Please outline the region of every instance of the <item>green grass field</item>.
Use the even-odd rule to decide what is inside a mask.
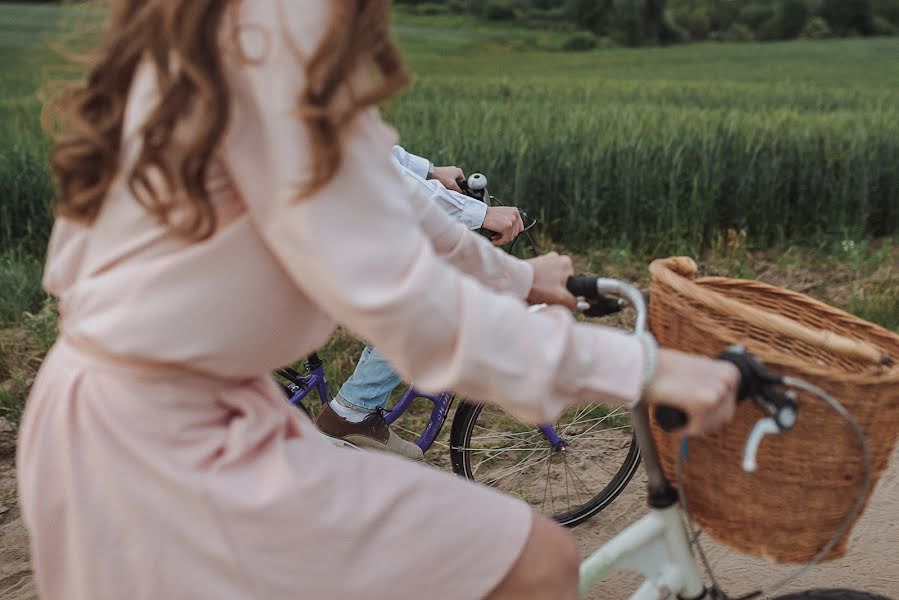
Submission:
[[[394,26],[416,77],[413,87],[384,111],[411,150],[490,175],[493,193],[540,216],[556,237],[577,248],[626,246],[649,252],[692,251],[711,245],[728,229],[746,230],[752,244],[822,243],[837,240],[894,235],[899,224],[899,69],[895,68],[899,40],[886,38],[761,44],[707,44],[651,49],[606,49],[585,53],[549,51],[565,33],[482,24],[463,16],[420,17],[398,11]],[[5,200],[0,207],[0,247],[23,243],[41,246],[47,228],[46,201],[49,191],[41,161],[46,147],[38,131],[36,91],[48,60],[47,32],[73,19],[56,7],[0,4],[0,178]]]
[[[458,18],[403,17],[397,28],[417,77],[415,86],[386,112],[410,148],[471,169],[483,169],[497,182],[494,191],[541,214],[556,236],[576,246],[627,246],[648,251],[693,251],[711,244],[728,228],[746,229],[751,242],[761,246],[790,243],[819,244],[829,239],[892,235],[899,223],[899,84],[899,40],[886,39],[758,44],[707,44],[651,49],[611,49],[578,54],[520,50],[529,34],[498,31],[493,38],[481,26],[468,33]]]

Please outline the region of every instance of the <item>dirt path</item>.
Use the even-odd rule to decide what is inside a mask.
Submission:
[[[15,432],[5,419],[0,418],[0,600],[34,600],[37,596],[31,575],[28,552],[28,539],[15,500],[15,489],[16,485],[14,464]]]
[[[855,530],[848,558],[820,567],[807,575],[791,589],[815,587],[852,587],[891,596],[899,600],[899,449],[896,450],[889,470],[885,474],[865,515]],[[35,600],[37,596],[29,567],[27,538],[15,500],[14,431],[0,418],[0,600]],[[644,507],[643,477],[641,472],[615,503],[595,518],[574,530],[583,552],[594,549],[646,511]],[[772,581],[787,570],[741,556],[709,542],[711,560],[722,585],[734,594],[751,591],[761,581]],[[624,600],[636,586],[636,578],[628,575],[616,575],[596,588],[588,598],[592,600]]]

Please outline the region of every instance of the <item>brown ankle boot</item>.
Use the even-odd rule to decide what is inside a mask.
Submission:
[[[423,459],[423,451],[415,444],[404,440],[391,431],[384,419],[382,411],[376,411],[359,423],[350,422],[336,413],[327,403],[316,421],[316,425],[327,436],[343,440],[355,446],[363,448],[371,448],[395,453],[410,459],[418,461]]]

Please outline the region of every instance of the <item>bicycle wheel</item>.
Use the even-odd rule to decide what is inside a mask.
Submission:
[[[462,402],[456,410],[451,435],[451,455],[453,470],[464,477],[522,498],[536,510],[569,527],[576,526],[604,509],[621,493],[636,472],[640,458],[627,411],[623,408],[594,404],[570,408],[552,425],[565,445],[555,448],[540,431],[491,406]]]
[[[883,596],[858,591],[837,589],[822,589],[795,593],[776,598],[775,600],[891,600]]]

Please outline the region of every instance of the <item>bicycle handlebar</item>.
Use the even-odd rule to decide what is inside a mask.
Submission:
[[[738,402],[742,402],[748,399],[757,399],[760,404],[777,423],[782,430],[793,426],[783,411],[791,409],[795,412],[795,402],[788,394],[778,390],[777,386],[783,385],[783,377],[767,370],[758,359],[741,347],[731,347],[717,358],[735,365],[740,373],[740,379],[737,396]],[[679,409],[663,405],[657,405],[654,409],[655,420],[664,431],[674,432],[686,427],[689,422],[688,415]]]
[[[735,365],[740,374],[737,396],[740,401],[751,399],[766,413],[766,418],[758,423],[752,433],[745,456],[744,468],[751,470],[754,466],[755,451],[762,437],[776,429],[778,433],[791,429],[795,425],[798,406],[796,395],[790,390],[784,390],[784,377],[767,370],[758,359],[739,346],[732,346],[717,358]],[[575,295],[590,299],[591,306],[608,307],[613,309],[602,314],[619,311],[623,304],[607,297],[623,298],[635,308],[637,315],[635,333],[646,332],[648,313],[646,303],[641,292],[634,286],[617,280],[592,277],[576,277],[568,279],[567,288]],[[664,405],[657,405],[653,408],[656,421],[665,431],[672,432],[682,429],[689,424],[688,415],[678,408]],[[641,447],[649,447],[650,440],[640,439]],[[648,429],[643,434],[648,436]]]
[[[567,289],[576,297],[583,297],[586,301],[583,307],[578,307],[584,315],[590,317],[601,317],[611,315],[619,312],[626,306],[626,302],[619,298],[610,297],[599,293],[598,286],[599,277],[589,276],[577,276],[568,278],[566,285]]]

